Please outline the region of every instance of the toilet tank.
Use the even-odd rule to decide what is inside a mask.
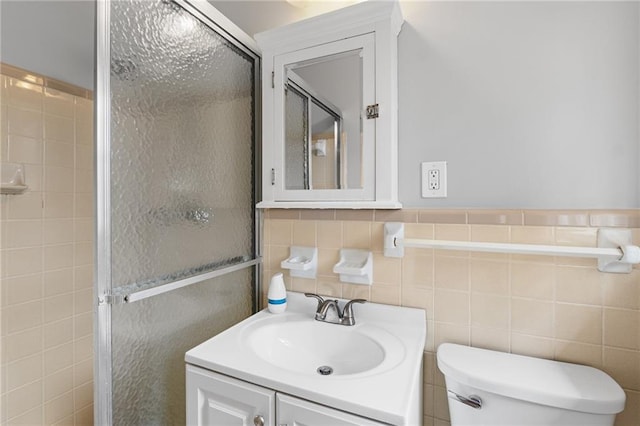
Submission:
[[[606,373],[591,367],[524,356],[446,343],[439,346],[437,353],[437,364],[445,377],[452,426],[495,426],[499,425],[520,426],[612,426],[615,420],[615,415],[624,409],[625,395],[620,386]]]

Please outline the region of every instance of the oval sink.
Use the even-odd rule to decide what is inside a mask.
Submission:
[[[322,323],[311,320],[306,321],[280,322],[259,325],[246,330],[245,342],[256,355],[272,365],[297,373],[325,375],[347,375],[365,372],[380,366],[388,356],[383,345],[394,337],[383,330],[372,327],[361,331],[353,327]],[[400,342],[396,341],[397,345],[394,349],[399,350]],[[330,367],[332,372],[327,374],[328,370],[322,367]]]

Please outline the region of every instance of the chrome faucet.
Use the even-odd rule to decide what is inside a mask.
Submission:
[[[314,297],[318,302],[315,315],[315,319],[319,321],[343,325],[351,326],[355,325],[355,319],[352,307],[353,303],[364,303],[367,301],[363,299],[354,299],[347,302],[341,312],[338,300],[330,299],[325,300],[324,298],[316,294],[310,293],[305,293],[306,297]],[[327,320],[327,314],[332,307],[336,311],[337,320]]]

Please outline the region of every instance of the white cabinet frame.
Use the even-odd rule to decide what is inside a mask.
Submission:
[[[262,142],[262,200],[257,208],[361,208],[392,209],[403,207],[398,200],[398,138],[397,37],[404,23],[398,1],[365,2],[255,35],[263,56],[262,81],[263,86],[262,95],[263,127]],[[282,91],[284,55],[305,55],[302,51],[308,49],[323,49],[322,45],[327,45],[338,40],[342,42],[366,34],[374,34],[373,63],[375,71],[372,76],[375,89],[375,102],[379,107],[379,118],[365,121],[375,122],[375,139],[363,142],[375,145],[374,158],[366,159],[374,164],[374,179],[365,183],[374,192],[348,193],[352,190],[307,190],[305,194],[294,194],[281,188],[284,142],[283,137],[283,101],[279,100],[283,95],[275,92]],[[346,195],[340,195],[340,191],[347,191]],[[275,172],[275,184],[271,183]]]

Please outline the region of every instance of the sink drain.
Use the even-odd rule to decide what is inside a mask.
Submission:
[[[321,375],[331,375],[333,372],[333,368],[329,366],[321,366],[317,368],[317,372]]]

